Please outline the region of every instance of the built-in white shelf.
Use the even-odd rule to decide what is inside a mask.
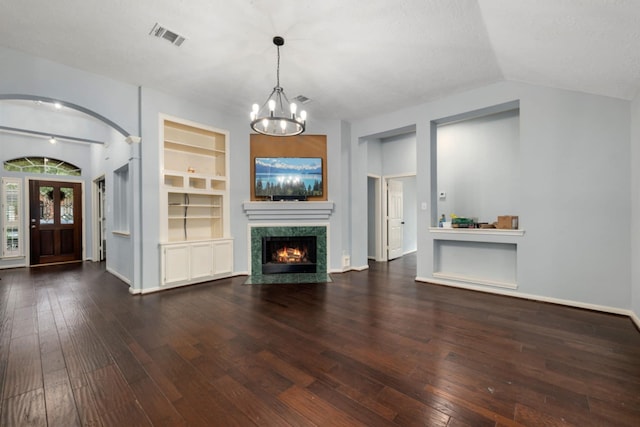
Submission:
[[[434,227],[430,227],[429,231],[433,233],[446,233],[463,234],[486,235],[506,235],[521,236],[525,234],[525,230],[521,229],[506,229],[484,228],[486,229],[478,228],[450,228]]]
[[[438,240],[452,240],[476,242],[494,242],[515,243],[525,234],[525,229],[479,229],[451,228],[429,227],[429,233],[433,235],[433,239]]]
[[[231,276],[233,269],[233,241],[230,236],[229,185],[227,174],[229,170],[227,145],[229,138],[228,132],[180,119],[161,116],[162,170],[161,183],[162,187],[160,241],[161,282],[158,290]]]

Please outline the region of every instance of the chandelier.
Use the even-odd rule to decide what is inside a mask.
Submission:
[[[253,104],[252,111],[250,115],[251,119],[250,125],[253,130],[258,133],[271,136],[293,136],[301,134],[305,131],[306,119],[306,111],[300,111],[300,115],[296,115],[297,107],[296,103],[290,103],[283,89],[280,85],[280,46],[284,46],[284,39],[279,36],[275,36],[272,41],[277,46],[277,76],[276,85],[267,99],[261,107],[257,104]]]

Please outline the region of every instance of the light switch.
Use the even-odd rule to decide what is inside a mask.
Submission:
[[[446,193],[445,191],[441,191],[440,193],[439,191],[439,199],[441,200],[445,200],[446,198]]]

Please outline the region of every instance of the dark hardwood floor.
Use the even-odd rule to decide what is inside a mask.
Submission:
[[[130,296],[126,285],[105,271],[100,262],[26,269],[0,270],[0,426],[252,426],[516,426],[640,426],[640,334],[629,318],[613,315],[414,282],[415,258],[413,254],[388,263],[372,263],[369,271],[333,274],[334,283],[293,285],[244,285],[245,276],[142,296]]]

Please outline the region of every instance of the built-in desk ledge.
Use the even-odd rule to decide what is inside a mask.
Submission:
[[[330,217],[334,208],[334,202],[330,201],[248,201],[243,203],[243,209],[250,220],[267,220],[271,221],[280,220],[328,220]]]
[[[466,228],[449,228],[433,227],[429,227],[429,232],[434,233],[461,234],[483,235],[502,236],[522,236],[525,234],[525,230],[521,229],[498,229]]]

